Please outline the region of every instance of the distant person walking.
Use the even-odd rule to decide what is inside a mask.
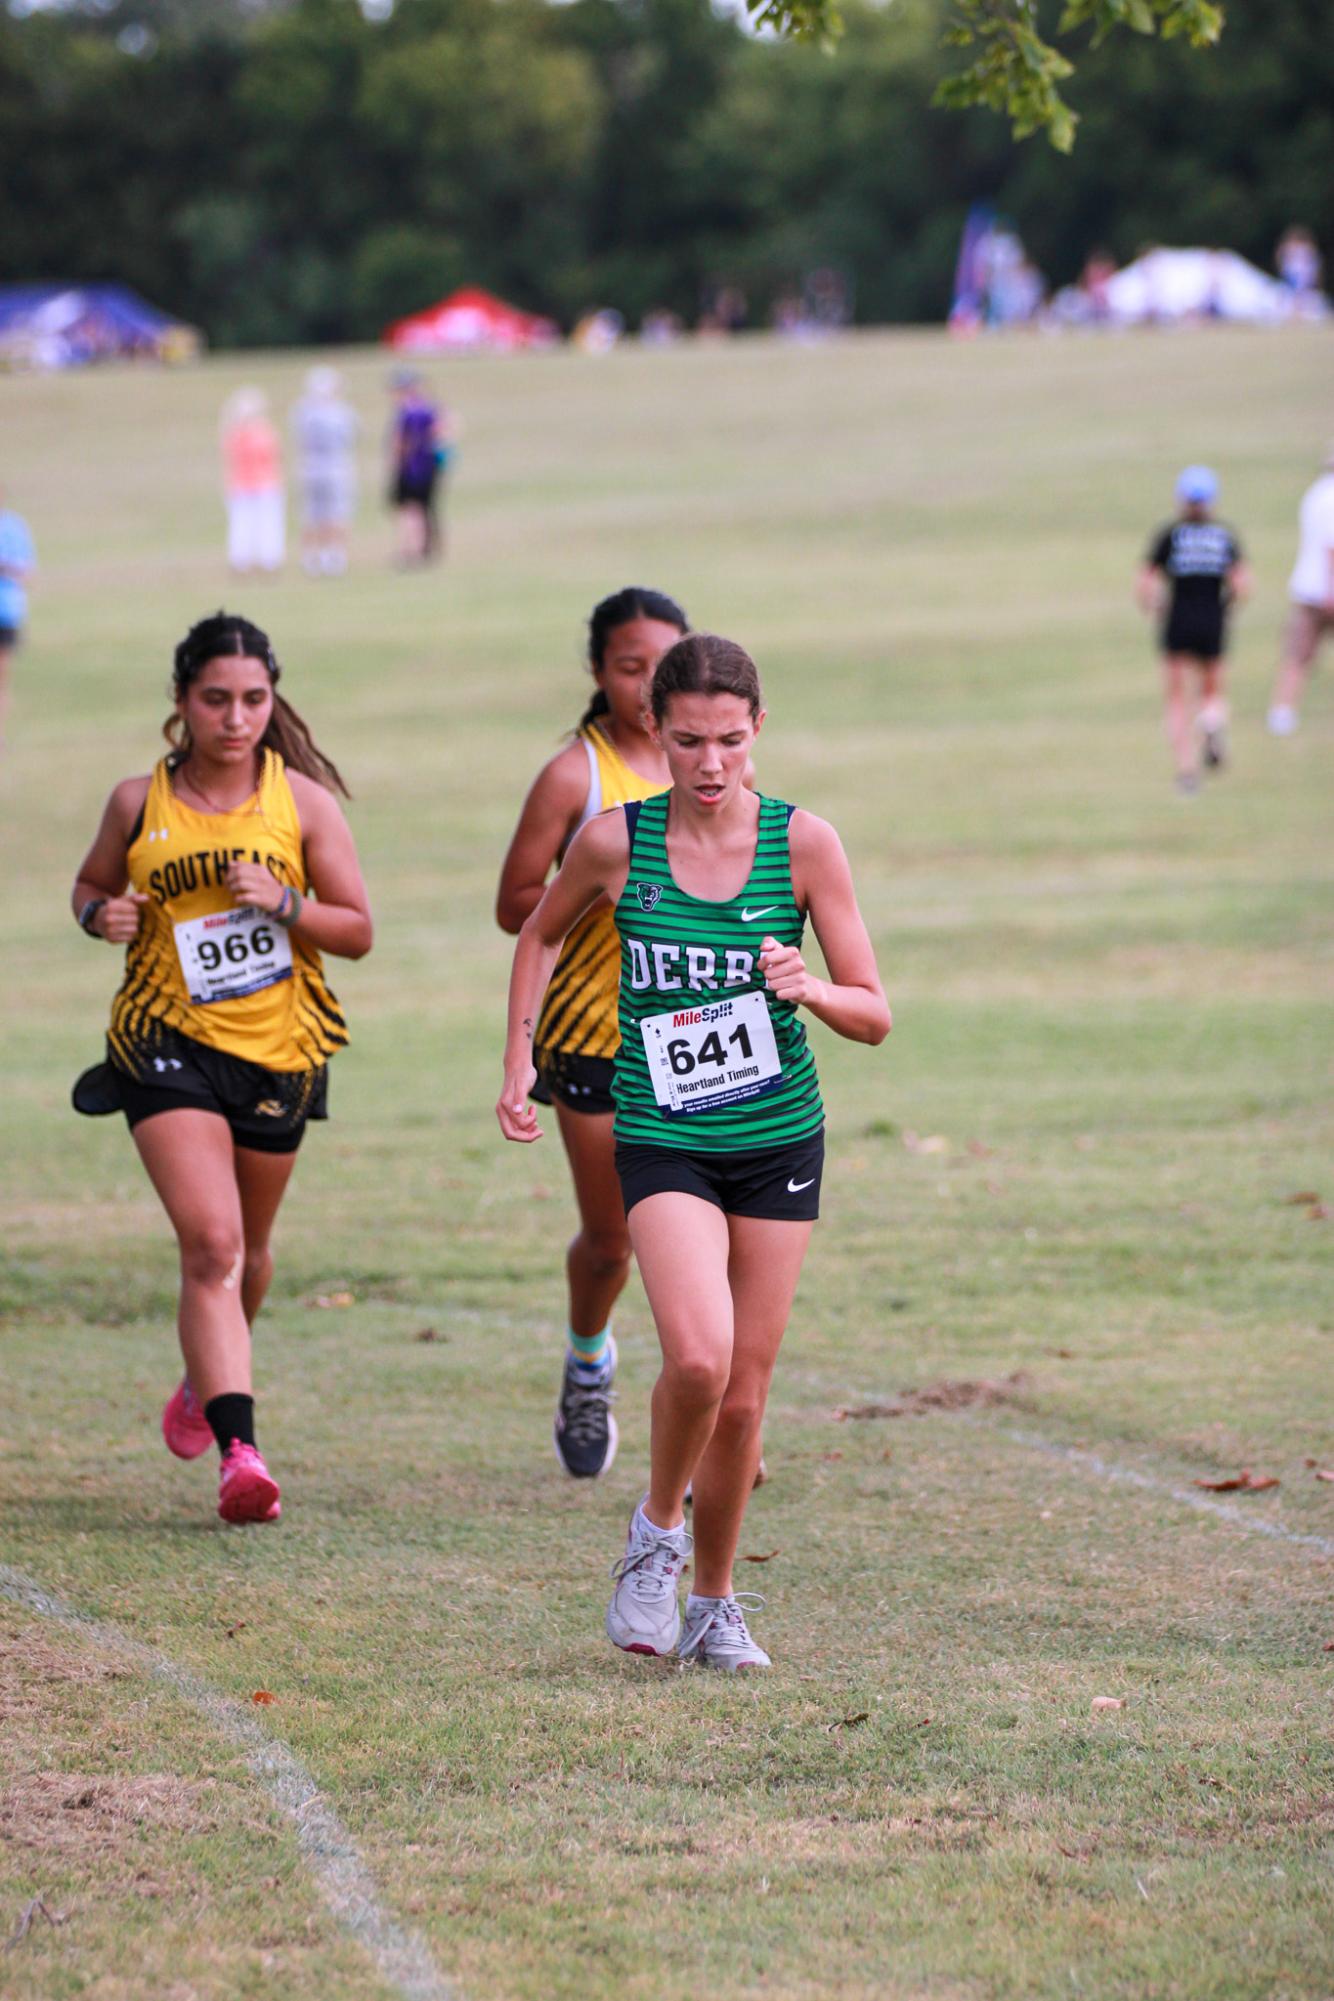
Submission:
[[[223,407],[221,441],[228,524],[228,562],[237,576],[278,573],[285,559],[284,489],[280,438],[268,415],[268,400],[259,388],[247,386],[237,390]]]
[[[27,523],[21,516],[4,506],[0,494],[0,745],[2,749],[10,696],[10,672],[12,657],[20,642],[27,618],[27,583],[35,567],[35,548]]]
[[[348,533],[355,509],[358,420],[354,409],[343,397],[339,372],[331,366],[318,366],[307,373],[304,396],[292,407],[291,426],[296,452],[302,523],[302,565],[311,577],[344,575],[348,560]]]
[[[390,434],[390,500],[398,515],[397,560],[404,565],[433,561],[444,552],[437,511],[437,493],[449,452],[446,424],[439,408],[426,394],[420,378],[413,370],[398,370],[391,380],[396,403]]]
[[[1268,717],[1268,729],[1276,736],[1292,736],[1299,724],[1298,706],[1322,639],[1334,629],[1334,440],[1326,450],[1321,474],[1302,497],[1299,513],[1299,546],[1296,564],[1288,581],[1291,610],[1283,639],[1280,664]]]
[[[1206,769],[1220,770],[1226,763],[1228,711],[1224,685],[1227,616],[1231,606],[1248,595],[1251,577],[1235,532],[1212,514],[1220,483],[1211,469],[1198,465],[1185,468],[1177,482],[1178,517],[1155,534],[1137,579],[1137,596],[1146,614],[1159,614],[1167,733],[1173,754],[1177,789],[1187,795],[1199,789],[1201,759]]]

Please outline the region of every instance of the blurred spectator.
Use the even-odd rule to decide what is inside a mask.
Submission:
[[[654,306],[644,313],[640,328],[640,340],[643,345],[651,347],[663,347],[675,344],[681,337],[683,329],[680,317],[669,309]]]
[[[1276,247],[1275,264],[1280,280],[1293,295],[1294,303],[1301,303],[1321,292],[1322,262],[1316,242],[1308,229],[1299,225],[1291,225],[1284,233]]]
[[[10,693],[10,670],[13,653],[20,642],[27,616],[26,584],[35,567],[35,549],[27,523],[21,516],[4,506],[0,494],[0,744],[2,748]]]
[[[594,355],[607,354],[618,344],[624,331],[624,320],[620,312],[612,308],[597,308],[589,311],[575,325],[571,337],[573,345],[582,352]]]
[[[1298,727],[1298,704],[1322,640],[1334,631],[1334,441],[1325,452],[1322,472],[1305,493],[1299,507],[1299,553],[1289,581],[1290,613],[1283,640],[1277,679],[1268,716],[1268,729],[1277,736],[1290,736]]]
[[[308,371],[304,395],[293,407],[290,424],[295,442],[302,517],[303,568],[312,576],[343,574],[347,567],[347,535],[355,508],[357,417],[350,404],[342,397],[339,371],[326,365]]]
[[[281,443],[269,416],[267,398],[259,388],[248,386],[236,390],[223,407],[221,430],[224,487],[228,520],[228,561],[234,574],[277,573],[285,558],[284,496]]]
[[[390,479],[390,503],[396,509],[398,526],[397,559],[402,564],[425,563],[444,553],[436,502],[437,490],[450,455],[446,423],[439,408],[427,396],[420,377],[410,369],[398,369],[390,379],[396,405],[389,435]]]

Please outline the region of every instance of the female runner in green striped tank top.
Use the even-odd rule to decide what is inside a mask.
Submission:
[[[650,1489],[633,1515],[605,1625],[612,1642],[628,1652],[687,1657],[729,1671],[770,1665],[733,1590],[733,1564],[759,1452],[767,1392],[819,1202],[824,1115],[801,1010],[849,1039],[880,1044],[891,1018],[840,841],[829,823],[744,788],[745,767],[764,716],[755,665],[737,644],[695,633],[668,650],[655,674],[651,707],[673,783],[669,792],[592,821],[572,841],[561,869],[521,929],[511,981],[504,1082],[496,1112],[505,1138],[528,1143],[543,1136],[530,1103],[533,1028],[564,935],[600,895],[612,901],[621,942],[620,1045],[614,1082],[616,1157],[635,1253],[662,1345],[663,1367],[652,1396]],[[676,1583],[693,1541],[684,1528],[684,1496],[693,1481],[695,1581],[682,1624]],[[800,947],[808,917],[820,943],[829,977],[809,972]]]

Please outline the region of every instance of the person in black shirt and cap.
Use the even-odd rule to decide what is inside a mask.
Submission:
[[[1192,794],[1200,784],[1200,748],[1205,768],[1217,770],[1225,764],[1228,710],[1223,686],[1227,612],[1248,595],[1251,577],[1235,532],[1211,513],[1220,485],[1212,469],[1198,464],[1184,469],[1176,484],[1180,514],[1153,537],[1136,583],[1141,608],[1161,618],[1166,726],[1175,762],[1177,789]]]

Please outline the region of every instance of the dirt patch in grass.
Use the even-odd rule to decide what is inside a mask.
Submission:
[[[44,1716],[49,1708],[49,1691],[55,1686],[95,1688],[126,1677],[128,1670],[82,1654],[64,1651],[52,1644],[42,1632],[14,1619],[3,1620],[6,1673],[0,1680],[0,1743],[5,1725]]]
[[[67,1772],[41,1772],[16,1776],[9,1784],[0,1806],[0,1840],[50,1853],[57,1852],[67,1859],[117,1846],[131,1831],[212,1832],[217,1823],[207,1808],[212,1784],[187,1782],[171,1774],[110,1776]]]
[[[835,1421],[885,1419],[1005,1405],[1033,1408],[1034,1379],[1026,1372],[1018,1371],[999,1379],[940,1379],[915,1389],[905,1389],[890,1399],[839,1407],[834,1412]]]

